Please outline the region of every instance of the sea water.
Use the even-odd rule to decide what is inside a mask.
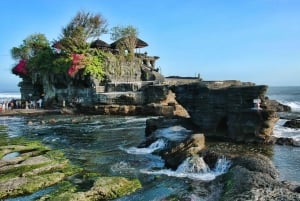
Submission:
[[[20,99],[21,97],[21,96],[20,92],[0,92],[0,103],[6,102],[10,101],[14,99]]]
[[[136,193],[117,199],[122,201],[129,200],[160,200],[172,194],[179,194],[183,191],[188,191],[191,181],[201,181],[205,182],[215,179],[217,176],[226,172],[230,166],[230,161],[225,158],[220,158],[214,168],[209,169],[201,157],[195,158],[188,158],[175,170],[166,169],[164,162],[161,158],[153,153],[165,148],[169,141],[175,141],[184,139],[191,132],[179,126],[158,130],[156,135],[162,137],[146,148],[138,148],[138,145],[145,140],[145,122],[149,117],[137,117],[103,116],[100,115],[90,116],[47,115],[49,116],[23,117],[0,117],[0,124],[7,125],[7,130],[10,137],[22,136],[30,139],[39,140],[48,145],[54,148],[63,150],[72,163],[77,164],[92,172],[98,172],[102,175],[113,176],[123,176],[129,178],[138,178],[142,183],[143,188]],[[285,180],[300,181],[300,147],[283,146],[275,145],[273,148],[273,153],[272,160],[280,172],[280,179]],[[267,95],[272,99],[277,100],[292,107],[292,115],[299,119],[300,93],[300,87],[270,87]],[[283,127],[284,118],[276,123],[274,131],[274,136],[282,136],[298,138],[300,135],[299,129],[291,129]],[[34,200],[31,196],[18,199],[24,201]],[[6,94],[4,98],[13,98],[12,94]],[[56,119],[56,123],[47,123],[52,119]],[[193,200],[200,200],[203,198],[198,198],[193,195]],[[29,120],[33,123],[28,124]]]
[[[79,165],[89,171],[99,173],[106,176],[120,176],[130,178],[137,178],[141,181],[143,188],[133,194],[117,199],[121,200],[160,200],[172,194],[179,194],[183,191],[187,191],[192,181],[206,182],[214,179],[219,175],[225,173],[230,164],[227,160],[220,159],[215,168],[210,170],[201,157],[195,158],[189,158],[180,165],[177,170],[169,170],[165,168],[164,160],[153,152],[164,149],[170,140],[185,139],[187,131],[179,127],[169,129],[176,131],[176,138],[169,138],[170,131],[166,130],[164,135],[162,130],[158,133],[164,138],[159,138],[146,148],[138,148],[138,145],[145,140],[145,122],[149,117],[139,117],[107,116],[97,115],[91,116],[53,115],[41,116],[21,117],[10,117],[0,116],[0,124],[6,124],[9,137],[22,136],[28,139],[38,140],[55,149],[59,149],[63,151],[68,159],[73,163]],[[25,201],[34,200],[29,196],[25,196],[17,199],[21,201]],[[56,123],[47,123],[54,119]],[[181,135],[178,130],[182,130]]]
[[[279,113],[280,117],[281,117],[275,126],[274,130],[273,135],[277,137],[284,137],[293,138],[293,140],[300,142],[300,129],[294,129],[283,126],[285,122],[289,119],[300,119],[300,87],[296,86],[291,87],[270,87],[267,94],[270,99],[276,100],[283,104],[287,105],[291,107],[292,111],[288,113],[282,112],[284,113]],[[280,179],[284,180],[288,180],[300,182],[300,147],[284,146],[279,145],[275,145],[274,147],[272,160],[277,168],[280,172]]]

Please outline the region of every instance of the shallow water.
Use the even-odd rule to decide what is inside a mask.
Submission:
[[[287,146],[275,145],[274,148],[274,155],[272,158],[274,164],[276,168],[278,168],[280,172],[280,179],[282,180],[286,180],[300,182],[300,148],[298,147]]]
[[[158,131],[158,135],[161,135],[163,140],[157,141],[148,148],[136,148],[145,138],[145,124],[147,117],[89,116],[48,115],[50,116],[26,117],[0,117],[0,124],[7,125],[7,129],[10,137],[23,136],[29,139],[39,140],[53,148],[63,150],[72,163],[80,165],[89,171],[100,173],[101,175],[116,176],[123,176],[129,178],[137,178],[141,181],[143,188],[135,193],[118,199],[119,201],[134,200],[160,200],[172,194],[179,194],[193,188],[193,181],[206,182],[216,177],[220,171],[226,172],[226,168],[220,166],[218,171],[212,170],[206,170],[198,173],[182,171],[185,167],[175,171],[164,168],[164,161],[158,156],[151,154],[155,150],[164,148],[167,140],[176,140],[185,138],[190,132],[179,127],[173,127]],[[287,179],[299,181],[299,172],[300,164],[296,162],[299,161],[299,148],[292,149],[287,147],[275,146],[274,151],[273,160],[276,166],[281,172],[281,179]],[[193,194],[193,200],[205,200],[205,198],[200,198]],[[24,197],[19,201],[25,201],[34,200],[29,197]],[[175,138],[170,138],[171,129],[176,133]],[[196,169],[202,166],[201,161],[197,159],[199,165]]]
[[[146,151],[136,147],[145,139],[145,123],[147,118],[139,117],[79,116],[49,115],[51,116],[25,117],[0,117],[0,124],[7,125],[9,137],[23,136],[28,139],[39,140],[54,149],[61,149],[72,163],[77,164],[89,171],[100,173],[101,175],[116,176],[121,176],[129,178],[137,178],[141,181],[143,188],[136,193],[119,199],[124,200],[159,200],[171,194],[175,194],[188,188],[184,179],[179,179],[175,177],[162,176],[158,176],[141,172],[142,169],[164,168],[164,161],[158,156],[151,154],[151,152],[161,147],[162,142],[155,144]],[[17,199],[21,201],[34,200],[32,196],[26,196]],[[131,152],[127,150],[135,150],[135,154]]]

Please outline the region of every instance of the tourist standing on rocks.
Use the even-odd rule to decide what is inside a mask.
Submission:
[[[42,106],[42,98],[40,98],[37,102],[38,104],[38,106],[41,110]]]

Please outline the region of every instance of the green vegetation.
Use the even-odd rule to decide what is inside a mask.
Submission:
[[[56,184],[54,191],[49,194],[43,196],[40,200],[53,200],[57,201],[62,200],[106,200],[116,198],[133,192],[141,187],[140,183],[137,179],[131,180],[121,177],[102,177],[97,173],[86,172],[80,167],[72,165],[62,152],[58,150],[52,150],[41,143],[37,141],[30,141],[20,137],[14,138],[8,137],[5,126],[0,125],[0,200],[11,197],[15,197],[33,193],[37,191]],[[8,159],[3,159],[3,156],[16,152],[20,154]],[[78,184],[76,182],[72,183],[72,178],[82,181]]]
[[[55,191],[52,193],[41,198],[40,201],[73,201],[71,200],[83,201],[109,200],[117,198],[131,193],[142,187],[138,180],[129,180],[125,178],[121,177],[100,177],[94,182],[93,186],[90,190],[83,192],[78,192],[77,188],[72,184],[68,182],[64,182],[60,187],[59,190]]]
[[[102,34],[107,32],[107,22],[100,14],[96,15],[89,13],[82,12],[78,12],[77,14],[66,27],[63,28],[61,36],[58,41],[62,51],[68,54],[78,53],[82,54],[86,54],[89,50],[89,44],[87,41],[90,39],[98,37]]]
[[[104,76],[103,65],[102,56],[96,56],[90,55],[86,57],[85,56],[84,62],[85,66],[83,74],[86,75],[91,75],[99,80],[102,80]]]
[[[230,169],[229,173],[228,171],[224,176],[224,179],[225,183],[224,188],[221,199],[223,201],[225,201],[232,196],[232,191],[234,184],[233,174]]]
[[[120,51],[121,60],[123,58],[125,58],[130,61],[132,61],[134,57],[134,50],[136,46],[137,42],[137,40],[138,32],[136,28],[130,25],[125,27],[121,26],[117,26],[112,28],[111,31],[111,39],[117,41],[117,47]]]
[[[94,15],[88,12],[78,12],[74,18],[62,29],[62,32],[58,39],[50,43],[44,34],[38,33],[30,35],[23,40],[22,44],[11,49],[11,55],[18,63],[24,62],[21,68],[17,68],[18,64],[11,71],[22,78],[28,78],[32,80],[34,84],[47,85],[48,81],[52,80],[53,74],[69,74],[73,79],[77,73],[78,77],[87,76],[91,76],[101,81],[105,76],[108,61],[112,58],[120,63],[127,61],[132,61],[134,58],[134,50],[136,46],[138,33],[136,28],[132,26],[119,26],[111,28],[111,37],[113,40],[117,40],[116,47],[119,51],[119,54],[115,55],[109,55],[102,50],[90,48],[90,41],[101,36],[100,35],[108,32],[106,19],[99,14]],[[80,63],[74,64],[74,60],[71,56],[75,54],[82,55],[84,59],[80,60]],[[121,74],[120,65],[113,65],[113,71],[117,72],[117,76]],[[72,66],[74,67],[72,72],[68,71]]]
[[[61,151],[51,150],[40,142],[34,141],[29,141],[23,138],[9,138],[5,131],[5,127],[0,126],[0,135],[1,133],[0,147],[0,199],[8,197],[29,194],[62,181],[69,176],[70,176],[82,171],[79,167],[74,166],[66,159]],[[11,153],[18,153],[18,155],[9,159],[3,159],[3,156]]]
[[[11,48],[11,54],[14,59],[18,61],[26,61],[26,72],[22,71],[21,73],[13,69],[13,72],[23,78],[26,77],[33,77],[37,74],[41,74],[44,80],[33,80],[41,82],[51,76],[48,75],[55,73],[61,73],[66,74],[72,63],[72,54],[81,54],[85,55],[84,65],[86,67],[83,73],[85,75],[91,75],[101,80],[104,76],[103,69],[103,56],[96,52],[90,49],[90,45],[88,41],[93,38],[97,37],[106,32],[106,21],[100,14],[96,15],[92,15],[91,13],[79,12],[71,21],[67,26],[63,28],[62,33],[58,40],[53,42],[52,46],[43,33],[33,34],[24,39],[20,46]]]

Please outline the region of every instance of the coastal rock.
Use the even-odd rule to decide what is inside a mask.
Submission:
[[[265,100],[265,94],[267,90],[267,86],[257,86],[252,83],[245,83],[237,81],[223,81],[221,82],[203,82],[180,85],[174,85],[172,89],[176,95],[176,100],[186,109],[190,116],[193,123],[198,126],[200,132],[204,132],[209,137],[216,137],[224,139],[230,139],[241,142],[248,142],[269,143],[271,134],[278,118],[278,116],[276,112],[268,108],[262,109],[256,106],[255,105],[254,101],[260,99],[261,101]]]
[[[280,137],[276,139],[276,144],[281,145],[297,146],[299,146],[300,148],[300,141],[296,139],[287,137]]]
[[[265,97],[265,98],[261,105],[261,108],[266,109],[272,110],[278,112],[291,112],[291,107],[286,105],[282,104],[279,102],[275,100],[271,100],[267,97]]]
[[[205,145],[205,139],[204,134],[193,134],[191,137],[176,146],[171,148],[167,150],[162,153],[162,157],[165,161],[166,166],[170,168],[175,169],[188,157],[198,154],[200,151],[204,149]]]
[[[224,189],[221,199],[222,200],[234,201],[241,200],[300,200],[300,194],[293,191],[286,185],[281,182],[277,180],[278,173],[268,158],[261,155],[248,155],[240,157],[233,160],[233,164],[228,173],[224,175],[225,184]]]
[[[287,120],[289,121],[285,122],[283,126],[286,127],[298,129],[300,128],[300,120],[298,119],[294,119],[290,120]]]
[[[276,144],[281,145],[291,145],[291,147],[294,143],[294,142],[293,138],[290,138],[280,137],[276,139]]]
[[[74,174],[80,171],[80,169],[70,164],[68,160],[64,157],[62,152],[49,150],[48,148],[37,142],[29,142],[19,139],[19,141],[14,141],[14,146],[0,146],[0,156],[6,155],[12,153],[20,153],[16,157],[8,158],[5,157],[0,159],[0,200],[10,197],[14,197],[26,194],[30,194],[37,191],[56,184],[60,182],[69,176]]]
[[[156,118],[150,118],[146,120],[146,126],[145,130],[146,136],[149,136],[158,129],[166,128],[174,126],[181,126],[185,128],[194,132],[197,132],[197,126],[193,124],[189,118],[179,117],[160,117]]]
[[[260,172],[264,174],[267,174],[274,179],[277,179],[279,175],[279,174],[272,162],[269,158],[263,155],[259,154],[254,154],[256,155],[247,155],[239,156],[233,159],[232,166],[232,167],[237,166],[241,166],[249,170],[249,171]]]
[[[93,186],[89,191],[85,192],[86,201],[87,200],[108,200],[112,199],[129,194],[135,191],[140,188],[141,188],[141,183],[137,180],[131,180],[131,181],[125,178],[121,177],[100,177],[100,178],[96,180]]]

